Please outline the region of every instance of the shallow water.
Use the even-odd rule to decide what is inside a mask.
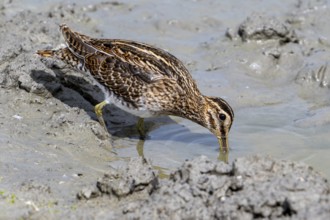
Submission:
[[[95,33],[87,27],[83,27],[74,21],[65,21],[76,30],[95,37],[122,38],[145,42],[166,49],[179,58],[187,65],[202,92],[208,95],[224,97],[233,107],[235,112],[235,119],[229,139],[230,149],[229,161],[241,156],[258,153],[271,155],[280,158],[301,161],[311,165],[322,172],[329,178],[330,174],[329,168],[330,162],[327,158],[330,153],[329,123],[322,123],[322,114],[320,114],[321,122],[308,121],[319,113],[316,111],[329,105],[328,89],[312,85],[302,86],[294,82],[300,69],[305,65],[306,61],[295,55],[287,55],[279,64],[275,65],[261,53],[271,45],[259,43],[244,44],[239,41],[230,41],[225,36],[226,28],[234,28],[254,12],[261,12],[282,18],[292,12],[293,7],[298,1],[232,1],[187,1],[166,1],[162,3],[149,0],[139,1],[124,0],[116,4],[105,4],[96,9],[89,6],[89,1],[81,1],[75,4],[83,5],[91,19],[90,25],[97,29],[100,33]],[[218,157],[218,147],[216,138],[204,128],[187,120],[173,117],[174,122],[166,122],[150,130],[148,137],[144,144],[144,154],[153,161],[154,165],[167,169],[175,167],[187,159],[203,154],[215,159]],[[125,158],[138,155],[135,149],[139,141],[133,138],[118,138],[115,142],[116,151],[119,157]],[[41,6],[37,0],[28,0],[25,7],[18,1],[14,2],[10,15],[25,8],[32,10],[46,8],[59,1],[44,1]],[[305,41],[315,43],[319,36],[313,36],[312,31],[316,35],[329,36],[330,32],[329,27],[318,27],[313,30],[301,31],[301,35],[309,38]],[[319,57],[309,56],[308,63],[322,64]],[[328,2],[320,2],[319,6],[320,10],[327,10]],[[158,118],[148,120],[157,125]],[[306,8],[306,20],[311,16]],[[94,1],[95,4],[102,1]]]

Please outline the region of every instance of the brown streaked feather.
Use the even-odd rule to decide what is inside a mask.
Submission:
[[[92,38],[88,36],[77,32],[73,32],[74,34],[84,42],[90,41]]]
[[[53,53],[53,56],[64,61],[74,67],[80,66],[79,70],[88,70],[97,81],[110,89],[112,93],[119,97],[126,102],[130,103],[136,107],[146,105],[145,97],[148,89],[152,88],[155,95],[154,99],[157,98],[160,104],[162,100],[184,103],[191,102],[188,100],[181,100],[188,98],[184,94],[194,94],[198,97],[200,93],[194,81],[188,71],[184,66],[181,61],[169,53],[161,49],[155,48],[147,44],[124,40],[98,39],[91,38],[85,35],[73,31],[65,25],[61,25],[60,29],[68,47],[53,51],[48,53]],[[162,95],[170,97],[171,101],[167,97],[159,98]],[[187,106],[182,106],[176,105],[178,109]],[[45,52],[44,56],[49,55]],[[178,110],[172,110],[173,113]],[[136,97],[140,97],[138,101]]]
[[[95,53],[97,50],[86,42],[89,38],[84,35],[78,34],[72,31],[71,30],[70,28],[65,25],[60,25],[60,29],[67,45],[71,52],[75,55],[81,59],[82,59],[87,55],[93,53]],[[83,37],[83,38],[81,37],[82,35]]]
[[[144,95],[146,88],[146,83],[138,77],[132,77],[130,74],[131,68],[128,64],[124,63],[117,59],[106,55],[97,51],[96,53],[85,56],[85,66],[96,79],[101,83],[105,85],[110,88],[112,93],[119,97],[131,106],[137,108],[141,105],[146,104],[140,101]]]
[[[116,57],[122,61],[138,67],[141,69],[141,74],[150,75],[145,78],[155,78],[155,80],[162,78],[172,78],[177,80],[179,84],[185,87],[189,90],[191,86],[198,90],[196,85],[189,72],[185,67],[181,61],[174,56],[167,52],[161,49],[153,47],[147,44],[130,41],[113,39],[115,40],[107,39],[109,40],[99,39],[92,39],[89,43],[99,50]]]
[[[178,81],[178,82],[185,90],[198,92],[198,89],[194,81],[188,71],[180,60],[179,60],[174,56],[167,52],[161,49],[153,47],[147,44],[130,41],[114,39],[95,39],[79,33],[71,31],[66,25],[61,25],[60,28],[70,50],[76,55],[81,58],[96,52],[104,53],[110,57],[116,58],[122,62],[128,64],[129,69],[128,73],[147,81],[148,83],[165,78],[172,78]]]

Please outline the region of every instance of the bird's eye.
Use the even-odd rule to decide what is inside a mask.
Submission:
[[[220,120],[224,121],[226,119],[226,115],[222,113],[219,115]]]

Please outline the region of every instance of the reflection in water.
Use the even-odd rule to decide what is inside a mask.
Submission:
[[[146,122],[146,131],[147,135],[145,140],[139,139],[136,128],[127,128],[123,128],[120,133],[115,133],[121,137],[116,138],[114,145],[119,156],[121,159],[139,156],[149,159],[159,173],[160,177],[168,178],[169,170],[175,169],[187,159],[191,159],[201,155],[205,155],[214,160],[219,160],[229,163],[229,152],[220,152],[217,138],[206,129],[190,121],[175,117],[166,117],[166,119],[154,118]],[[118,146],[123,146],[122,148],[118,148]]]
[[[229,154],[229,150],[225,151],[220,150],[219,153],[218,160],[220,161],[224,161],[222,162],[228,163]]]
[[[137,144],[136,149],[138,153],[139,156],[144,158],[144,150],[143,149],[145,140],[141,139],[140,139]]]
[[[160,166],[153,166],[155,165],[151,166],[160,173],[158,173],[159,178],[163,179],[168,178],[169,178],[168,169],[165,168]],[[143,158],[145,158],[144,153],[144,149],[143,151],[145,141],[144,139],[140,139],[137,143],[136,149],[139,156]]]
[[[143,139],[139,139],[141,140],[138,140],[136,147],[137,152],[140,157],[145,158],[144,153],[144,148],[145,140]],[[168,178],[169,176],[168,171],[169,170],[164,167],[158,166],[153,166],[154,169],[158,170],[160,179],[161,178]],[[226,149],[225,151],[219,150],[218,160],[223,162],[228,163],[229,153],[228,149],[227,151]]]
[[[149,121],[149,125],[157,125],[156,127],[148,126],[148,135],[145,141],[137,139],[138,135],[135,129],[135,138],[121,137],[116,140],[114,144],[119,157],[134,157],[138,155],[143,156],[151,160],[152,163],[161,173],[168,174],[168,170],[172,170],[178,167],[187,159],[191,159],[201,155],[205,155],[213,160],[219,160],[229,163],[238,157],[254,154],[264,154],[288,160],[299,160],[313,165],[327,175],[330,176],[327,166],[326,153],[328,149],[327,141],[330,128],[325,128],[321,131],[313,127],[307,129],[297,127],[293,125],[289,126],[287,122],[295,122],[297,119],[305,117],[305,113],[300,107],[299,103],[296,103],[296,108],[284,104],[273,106],[254,108],[247,108],[236,111],[236,122],[233,127],[229,136],[230,153],[219,152],[219,148],[216,138],[204,128],[192,122],[178,118],[173,117],[166,123],[158,123],[159,118],[155,118]],[[179,122],[173,124],[173,120]],[[124,146],[124,148],[118,148],[118,146]]]

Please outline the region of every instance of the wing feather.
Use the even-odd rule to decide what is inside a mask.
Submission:
[[[146,44],[131,41],[117,40],[112,40],[92,39],[86,43],[91,45],[99,51],[117,59],[124,63],[127,63],[132,69],[137,71],[130,72],[135,75],[139,75],[141,79],[145,79],[149,82],[154,81],[161,79],[167,78],[171,78],[176,80],[183,85],[188,81],[193,81],[191,76],[181,61],[169,53],[161,49],[155,48]]]

